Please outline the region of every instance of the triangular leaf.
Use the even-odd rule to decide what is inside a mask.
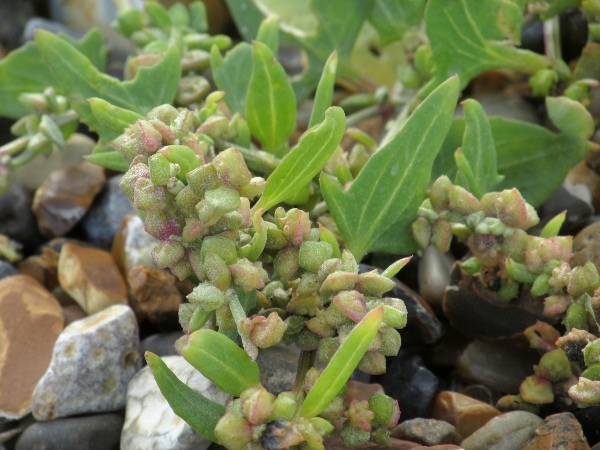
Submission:
[[[219,90],[226,92],[225,101],[228,107],[232,113],[238,112],[245,117],[246,112],[245,107],[246,96],[252,70],[252,48],[250,44],[243,42],[237,45],[226,54],[224,59],[217,47],[213,46],[211,53],[211,66],[215,82]]]

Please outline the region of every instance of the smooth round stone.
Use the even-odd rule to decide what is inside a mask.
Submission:
[[[572,266],[583,265],[590,260],[598,268],[600,268],[600,221],[596,221],[587,226],[576,235],[573,240],[573,255],[571,259]]]
[[[569,413],[562,413],[549,416],[545,419],[544,423],[535,429],[535,436],[520,450],[551,450],[574,449],[589,450],[590,447],[583,433],[581,426],[573,414]]]
[[[110,249],[115,235],[121,224],[124,217],[130,214],[135,214],[135,210],[125,193],[121,189],[118,184],[122,176],[116,176],[111,178],[106,182],[102,191],[98,194],[90,208],[81,221],[81,226],[85,234],[88,241],[102,248]]]
[[[460,443],[467,450],[520,450],[534,436],[536,428],[543,423],[543,420],[536,415],[525,411],[512,411],[493,418],[482,427]]]
[[[50,366],[35,388],[32,401],[32,411],[36,420],[46,420],[78,414],[115,411],[121,409],[125,404],[127,385],[140,366],[138,326],[133,312],[130,307],[123,305],[115,305],[89,317],[73,322],[65,329],[56,342]]]
[[[419,289],[419,293],[424,300],[434,307],[441,308],[444,292],[449,283],[453,260],[446,254],[442,254],[435,246],[430,245],[423,251],[423,255],[419,260],[418,277]]]
[[[115,235],[111,249],[111,253],[117,265],[123,274],[128,274],[130,269],[136,266],[143,266],[153,268],[157,268],[151,256],[152,251],[158,243],[157,239],[148,234],[145,230],[143,221],[138,215],[132,214],[125,217]]]
[[[43,239],[37,227],[37,221],[31,209],[33,198],[32,194],[20,183],[15,183],[2,195],[0,195],[0,233],[22,244],[27,252],[33,251],[36,247],[42,243]]]
[[[13,266],[13,265],[6,261],[2,260],[0,260],[0,279],[2,279],[13,275],[17,275],[21,273]]]
[[[401,421],[407,420],[419,417],[427,417],[439,385],[439,381],[436,375],[426,368],[421,357],[417,355],[411,355],[401,349],[396,357],[388,359],[387,369],[385,374],[381,376],[380,383],[383,387],[386,394],[397,400],[401,411]]]
[[[169,450],[173,449],[182,450],[203,450],[209,447],[211,442],[196,432],[182,419],[174,413],[157,386],[150,368],[146,366],[136,374],[129,384],[127,392],[127,400],[125,421],[121,436],[121,450]],[[167,356],[162,359],[179,379],[187,385],[215,402],[225,404],[231,397],[217,388],[181,356]]]
[[[162,357],[165,356],[176,356],[177,353],[174,347],[176,341],[185,334],[183,332],[177,331],[178,332],[156,333],[147,337],[140,342],[140,352],[143,356],[147,350]]]
[[[75,449],[80,450],[118,450],[121,430],[123,423],[123,417],[118,414],[99,414],[89,416],[58,419],[46,422],[38,422],[29,426],[18,439],[15,450],[32,450],[36,449],[55,450]]]
[[[561,229],[561,234],[568,234],[579,228],[590,218],[594,211],[592,204],[592,194],[589,188],[582,184],[573,184],[565,181],[539,209],[541,219],[549,220],[565,210],[567,211],[566,219]]]
[[[505,342],[483,341],[478,340],[469,344],[456,361],[456,367],[459,374],[462,378],[471,382],[485,384],[501,392],[518,392],[521,383],[525,377],[533,374],[533,365],[539,363],[539,353],[528,349],[517,348]]]
[[[392,436],[401,439],[417,442],[429,446],[447,444],[459,444],[461,439],[454,426],[445,421],[432,419],[416,418],[404,422],[396,426],[392,432]]]
[[[453,425],[462,438],[469,436],[484,425],[492,418],[502,414],[499,410],[488,404],[459,393],[450,391],[444,391],[437,394],[431,414],[432,418],[445,421]]]

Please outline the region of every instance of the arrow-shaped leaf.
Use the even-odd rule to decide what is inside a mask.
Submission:
[[[379,306],[371,311],[359,322],[345,339],[330,361],[325,369],[306,397],[302,405],[301,414],[305,417],[314,417],[324,411],[348,380],[367,350],[376,334],[383,319],[383,306]]]
[[[253,208],[256,210],[260,208],[267,210],[273,206],[291,196],[300,188],[310,181],[322,169],[341,141],[345,127],[345,116],[343,110],[338,107],[332,107],[326,110],[324,121],[317,127],[310,130],[303,134],[298,143],[284,158],[267,180],[267,185],[262,196]]]
[[[245,390],[251,387],[260,386],[260,380],[258,364],[249,357],[245,351],[223,334],[207,329],[201,329],[191,334],[181,353],[184,358],[223,391],[237,397]]]
[[[347,191],[343,191],[327,177],[321,176],[321,185],[323,196],[347,246],[359,261],[368,251],[382,251],[390,253],[399,253],[405,250],[401,238],[410,234],[408,228],[410,224],[416,217],[417,210],[423,199],[430,179],[433,162],[451,124],[454,110],[459,94],[459,81],[457,77],[453,77],[437,88],[415,111],[393,139],[373,155]],[[379,238],[390,228],[394,232],[384,241]]]
[[[455,158],[458,168],[456,183],[469,191],[478,198],[491,191],[504,178],[497,173],[496,150],[489,120],[482,107],[476,100],[470,99],[463,102],[466,122],[466,126],[462,148],[456,151]]]
[[[178,378],[169,368],[159,356],[150,352],[146,352],[145,357],[147,362],[153,373],[154,377],[161,392],[175,413],[189,424],[192,428],[205,437],[218,444],[218,440],[214,433],[214,428],[221,417],[225,414],[226,408],[222,405],[211,400],[200,393],[189,387]]]

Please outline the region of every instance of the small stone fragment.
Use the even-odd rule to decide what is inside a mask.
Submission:
[[[182,419],[174,413],[157,386],[149,367],[145,367],[136,374],[129,384],[127,392],[127,400],[125,421],[121,436],[121,450],[145,450],[149,449],[162,450],[176,449],[181,450],[204,450],[212,443],[196,432]],[[224,405],[231,397],[217,388],[181,356],[167,356],[162,359],[179,379],[193,389],[201,393],[208,398]]]
[[[590,450],[589,445],[583,433],[581,426],[573,414],[569,413],[559,413],[547,417],[543,424],[537,427],[535,431],[535,436],[521,450],[560,450],[565,449]]]
[[[424,445],[430,446],[434,445],[455,444],[460,443],[461,438],[453,425],[445,421],[433,419],[416,418],[404,422],[396,426],[392,431],[392,436],[401,439],[417,442]]]
[[[103,250],[68,242],[63,245],[58,262],[58,276],[60,284],[64,290],[68,292],[88,314],[93,314],[113,305],[127,303],[127,286],[111,254]]]
[[[140,360],[138,352],[139,340],[138,328],[134,313],[127,305],[115,305],[87,318],[72,323],[65,329],[56,342],[50,366],[38,383],[33,394],[32,407],[33,414],[36,420],[46,420],[78,414],[119,410],[125,405],[127,384],[140,366]]]
[[[0,418],[18,419],[29,413],[31,406],[31,396],[36,384],[47,369],[51,359],[53,345],[63,328],[63,318],[58,301],[42,286],[32,278],[26,275],[15,275],[0,280]]]
[[[463,439],[467,437],[480,428],[492,418],[501,414],[499,410],[485,403],[462,394],[450,391],[444,391],[437,394],[431,415],[432,418],[445,421],[455,426],[456,429]]]
[[[176,285],[176,277],[165,270],[149,268],[142,266],[134,266],[129,271],[127,280],[130,286],[131,298],[131,304],[140,323],[146,319],[154,325],[161,326],[166,326],[173,325],[178,323],[178,309],[183,299]]]
[[[37,218],[39,230],[44,236],[49,237],[63,236],[71,230],[87,211],[97,193],[101,190],[105,181],[104,168],[85,161],[65,169],[52,172],[46,180],[38,189],[34,197],[32,209]]]
[[[158,241],[144,230],[144,221],[137,215],[132,214],[125,217],[114,237],[111,252],[122,274],[126,275],[132,267],[140,265],[152,268],[157,267],[153,260],[151,254]]]
[[[479,429],[466,439],[461,442],[461,446],[468,450],[520,450],[534,434],[537,427],[543,422],[541,418],[532,413],[524,411],[511,411],[500,416],[492,418],[489,422]]]
[[[123,418],[118,414],[102,414],[79,417],[64,418],[45,422],[37,422],[27,427],[16,443],[15,450],[24,450],[39,449],[52,450],[75,449],[98,450],[118,450],[121,429],[123,424]]]

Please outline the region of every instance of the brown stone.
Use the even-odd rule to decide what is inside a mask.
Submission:
[[[165,270],[151,268],[143,266],[134,266],[129,270],[127,280],[129,284],[131,294],[130,299],[131,306],[135,312],[139,322],[147,319],[151,323],[159,326],[170,322],[177,323],[179,305],[182,303],[183,299],[176,285],[176,277]]]
[[[69,242],[64,244],[60,254],[58,268],[58,276],[61,287],[76,301],[88,315],[93,314],[115,304],[127,304],[127,286],[110,253],[102,250]]]
[[[364,400],[368,400],[372,396],[378,393],[384,393],[383,387],[379,384],[375,383],[366,383],[354,380],[349,380],[346,385],[347,385],[347,390],[344,396],[345,400],[349,403],[354,399],[359,401]]]
[[[47,369],[51,359],[54,344],[63,327],[63,318],[59,303],[45,288],[34,279],[26,275],[14,275],[0,280],[0,417],[15,419],[23,417],[30,411],[32,394],[37,383]]]
[[[50,291],[53,291],[58,285],[57,269],[59,254],[56,250],[48,246],[42,248],[41,254],[31,256],[19,263],[18,270],[22,273],[30,276],[34,278]]]
[[[600,221],[596,221],[586,227],[575,236],[573,242],[573,255],[571,259],[571,264],[573,267],[579,265],[583,266],[586,262],[591,261],[598,268],[600,268]]]
[[[385,446],[370,442],[355,448],[357,450],[411,450],[418,447],[422,447],[419,443],[392,438],[389,446]],[[346,450],[349,448],[344,446],[340,435],[336,433],[326,438],[323,443],[325,448],[328,450]]]
[[[414,447],[410,450],[464,450],[464,447],[452,444],[440,444],[442,445],[424,446],[420,446]]]
[[[538,427],[535,431],[535,435],[522,450],[590,450],[590,447],[584,435],[580,424],[572,413],[561,413],[553,415],[547,417],[543,424]]]
[[[501,414],[499,410],[488,404],[459,393],[448,391],[442,391],[436,397],[431,415],[432,418],[446,421],[454,426],[463,439],[470,435],[485,424],[492,418]]]
[[[52,173],[37,190],[34,197],[32,209],[37,218],[40,231],[46,237],[64,236],[83,217],[95,197],[104,185],[105,177],[103,168],[85,161],[80,163]]]
[[[445,421],[441,420],[422,418],[415,418],[403,422],[396,426],[392,431],[391,436],[398,438],[417,442],[423,445],[441,445],[456,444],[460,443],[461,438],[453,425]]]

